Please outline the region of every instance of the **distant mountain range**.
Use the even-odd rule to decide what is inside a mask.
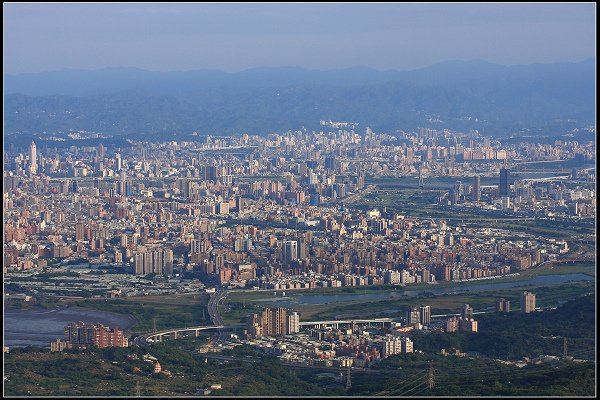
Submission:
[[[479,61],[451,61],[412,71],[380,71],[363,67],[323,71],[294,68],[259,68],[233,73],[211,70],[176,72],[154,72],[131,68],[115,68],[89,71],[66,70],[33,74],[5,75],[5,134],[40,134],[44,132],[87,130],[131,137],[162,138],[171,134],[187,135],[195,131],[201,134],[264,134],[305,128],[318,129],[320,119],[358,122],[362,132],[367,126],[390,133],[422,127],[461,129],[478,129],[488,134],[506,136],[524,128],[531,131],[562,129],[595,123],[595,58],[583,62],[505,66]]]

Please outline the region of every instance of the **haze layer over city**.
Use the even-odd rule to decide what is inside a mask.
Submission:
[[[596,395],[596,112],[595,3],[479,4],[158,3],[4,3],[4,145],[3,158],[4,396],[9,397],[149,397],[382,396],[407,397],[482,396],[592,397]]]

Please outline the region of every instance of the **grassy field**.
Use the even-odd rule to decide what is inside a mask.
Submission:
[[[307,290],[286,290],[287,296],[302,295],[315,295],[324,296],[346,294],[362,294],[395,293],[399,296],[406,290],[423,292],[421,297],[407,299],[399,298],[387,300],[366,300],[359,297],[349,297],[348,301],[316,305],[294,305],[295,310],[302,313],[302,320],[312,320],[331,317],[335,315],[349,313],[359,315],[396,316],[403,315],[405,307],[423,303],[431,305],[434,313],[446,313],[455,312],[465,303],[473,304],[478,310],[493,307],[497,298],[514,296],[513,308],[518,306],[518,294],[525,289],[519,288],[454,295],[432,296],[427,295],[428,289],[435,288],[452,287],[456,283],[444,282],[436,285],[418,284],[401,287],[392,285],[332,288],[319,288]],[[208,295],[180,295],[176,296],[148,296],[105,300],[101,299],[73,300],[67,303],[81,307],[132,315],[138,321],[132,329],[134,334],[153,330],[155,319],[157,329],[186,326],[201,325],[209,322],[206,306],[208,299]],[[244,323],[247,314],[261,311],[266,304],[276,298],[281,298],[281,291],[274,297],[272,291],[234,291],[229,294],[220,310],[226,324]],[[522,271],[518,277],[501,279],[506,282],[530,279],[544,275],[579,273],[595,276],[595,263],[578,263],[576,264],[548,264],[538,268]],[[577,293],[583,290],[589,290],[591,285],[582,283],[580,291],[572,283],[556,291],[538,296],[538,304],[543,306],[546,301],[550,304],[555,304],[564,294],[572,292]],[[479,284],[483,282],[466,282],[461,287]]]
[[[313,320],[327,318],[341,314],[354,314],[358,316],[367,316],[371,315],[390,317],[403,315],[405,307],[423,303],[431,305],[434,313],[448,313],[455,312],[465,303],[473,304],[477,310],[493,307],[497,298],[514,296],[513,308],[518,306],[518,295],[525,289],[521,288],[488,291],[455,295],[431,296],[427,295],[428,289],[450,287],[457,284],[449,282],[441,282],[436,285],[418,284],[403,287],[391,285],[335,288],[318,288],[307,290],[286,290],[287,296],[302,295],[317,295],[322,296],[346,294],[362,294],[395,293],[399,296],[406,290],[422,292],[422,296],[415,298],[399,298],[387,300],[366,300],[359,297],[349,297],[348,301],[314,305],[293,305],[294,309],[302,314],[302,320]],[[155,319],[157,329],[186,326],[200,325],[210,322],[206,308],[209,295],[172,295],[170,296],[148,296],[105,300],[101,299],[71,300],[68,304],[81,307],[132,315],[138,321],[132,329],[133,333],[153,331]],[[220,310],[226,324],[244,323],[247,314],[261,311],[266,304],[276,298],[281,298],[281,290],[274,298],[273,291],[234,291],[229,293],[224,304]],[[595,276],[595,263],[578,263],[576,264],[550,264],[520,272],[520,276],[502,279],[502,282],[525,280],[544,275],[580,273]],[[566,294],[577,293],[594,287],[590,284],[583,283],[579,286],[572,284],[561,287],[551,293],[538,295],[538,305],[555,304]],[[483,282],[465,282],[460,287],[479,284]],[[544,290],[541,286],[534,290]],[[62,303],[52,303],[57,306]]]
[[[309,316],[308,320],[313,319],[317,320],[328,319],[340,314],[352,314],[362,317],[401,317],[405,315],[406,308],[422,304],[431,305],[433,314],[442,314],[457,313],[466,302],[473,306],[475,311],[489,311],[494,309],[496,300],[503,297],[511,301],[511,310],[519,309],[520,295],[525,289],[536,293],[536,305],[541,307],[556,306],[559,302],[595,290],[592,282],[585,283],[575,283],[563,285],[538,287],[534,286],[480,292],[476,293],[464,293],[452,295],[444,295],[433,297],[421,297],[406,299],[392,299],[381,301],[343,303],[334,305],[312,306],[306,306],[298,307],[304,319],[304,311]]]
[[[208,295],[146,296],[105,300],[101,299],[97,300],[93,299],[74,301],[69,303],[75,306],[132,315],[136,318],[137,322],[131,330],[135,333],[147,332],[154,329],[154,321],[156,321],[156,328],[160,330],[173,327],[192,326],[201,325],[209,322],[209,316],[206,307],[208,300]]]
[[[526,270],[520,272],[520,278],[527,279],[543,275],[566,274],[582,273],[591,276],[596,276],[596,267],[595,263],[589,262],[579,262],[571,264],[556,263],[543,265],[543,266]]]
[[[465,292],[456,294],[436,295],[427,292],[425,288],[419,296],[402,298],[402,288],[397,289],[394,298],[378,299],[365,299],[349,296],[348,300],[335,301],[328,304],[304,304],[282,305],[299,312],[303,321],[339,318],[348,316],[361,317],[396,317],[403,316],[407,307],[422,304],[431,305],[433,314],[441,314],[456,313],[466,303],[472,305],[476,311],[494,310],[496,301],[501,297],[509,299],[513,310],[519,309],[520,294],[525,290],[533,291],[537,296],[536,304],[540,307],[556,306],[566,300],[594,290],[594,281],[572,282],[555,285],[537,286],[533,285],[502,289],[493,289],[475,292]],[[228,295],[226,304],[222,309],[221,313],[226,323],[238,323],[243,322],[245,316],[250,313],[259,312],[271,299],[280,297],[273,297],[271,292],[239,292]],[[573,273],[578,272],[592,273],[593,265],[582,265],[572,266],[573,270],[567,270],[568,266],[561,265],[560,268],[552,269],[551,265],[545,266],[541,271],[528,271],[528,279],[538,275]],[[318,290],[299,292],[303,295],[328,295]],[[380,291],[382,293],[393,293],[393,288]],[[364,294],[377,293],[371,290],[364,290]],[[338,288],[337,294],[344,294]],[[330,288],[329,294],[335,294]]]

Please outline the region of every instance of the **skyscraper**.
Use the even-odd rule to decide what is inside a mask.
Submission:
[[[472,192],[472,199],[475,201],[480,201],[481,194],[480,179],[480,175],[475,175],[477,176],[473,176],[473,180],[472,187],[473,185]]]
[[[262,331],[265,336],[270,336],[274,335],[274,329],[273,314],[272,309],[268,308],[264,308],[262,312],[261,317],[261,321],[260,325],[262,326]]]
[[[78,221],[76,224],[76,241],[81,241],[85,240],[85,226],[83,222],[82,221]]]
[[[521,296],[521,312],[524,313],[529,313],[535,311],[535,300],[536,296],[535,294],[530,292],[524,291]]]
[[[431,307],[427,305],[421,305],[420,308],[420,323],[425,326],[426,326],[430,325],[431,321]]]
[[[287,310],[284,308],[275,308],[273,314],[274,318],[273,319],[273,335],[283,335],[287,334],[287,321],[288,323],[287,314]]]
[[[498,300],[496,304],[496,310],[497,312],[506,313],[510,312],[510,301],[503,298],[502,298]]]
[[[402,353],[412,353],[413,351],[413,342],[407,337],[402,337],[401,340],[401,347]]]
[[[297,259],[298,257],[298,242],[294,240],[293,240],[284,241],[283,253],[282,255],[283,260],[282,260],[284,264],[288,264],[292,261]]]
[[[173,252],[171,249],[165,248],[149,250],[141,248],[141,252],[136,253],[134,256],[135,274],[138,275],[146,275],[152,273],[159,275],[171,276],[173,273]]]
[[[29,171],[32,175],[37,173],[37,152],[35,143],[32,141],[29,147]]]
[[[412,325],[420,323],[420,313],[418,308],[416,307],[409,307],[407,310],[406,317],[406,321],[407,325]]]
[[[99,144],[96,150],[96,152],[97,156],[101,159],[105,157],[106,153],[106,148],[101,144]]]
[[[122,159],[120,154],[118,153],[116,153],[115,157],[116,165],[116,169],[117,171],[121,171],[122,167]]]
[[[505,168],[501,168],[500,171],[499,195],[503,202],[506,200],[508,205],[508,200],[510,196],[509,176],[510,175],[509,170],[510,169]]]
[[[385,340],[383,343],[383,357],[386,358],[393,355],[401,353],[401,339],[397,336],[387,335]]]
[[[282,308],[263,308],[261,315],[253,314],[247,317],[247,323],[249,331],[254,336],[275,336],[298,333],[300,320],[298,312],[292,312],[288,314],[286,309]]]
[[[293,312],[287,316],[287,329],[286,334],[294,334],[299,332],[299,324],[300,322],[299,315],[297,312]]]

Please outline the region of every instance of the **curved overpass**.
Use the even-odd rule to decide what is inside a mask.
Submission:
[[[188,332],[194,332],[195,336],[199,336],[199,332],[203,330],[221,329],[225,327],[222,325],[215,325],[213,326],[202,326],[190,327],[176,328],[147,333],[139,336],[134,339],[134,343],[138,346],[143,346],[151,344],[151,342],[162,341],[164,336],[173,336],[174,339],[177,339],[179,333]]]
[[[202,326],[175,328],[152,332],[141,335],[134,338],[134,342],[138,347],[147,346],[156,341],[162,341],[164,336],[168,336],[177,339],[179,334],[185,332],[194,332],[195,336],[199,336],[199,332],[203,330],[221,329],[228,328],[223,325],[213,325],[209,326]],[[320,327],[329,326],[338,327],[342,324],[358,324],[363,325],[380,324],[384,326],[387,324],[390,325],[394,321],[390,318],[376,318],[374,319],[359,319],[339,320],[317,321],[308,321],[298,323],[302,327]],[[231,328],[236,325],[230,325],[227,327]]]

